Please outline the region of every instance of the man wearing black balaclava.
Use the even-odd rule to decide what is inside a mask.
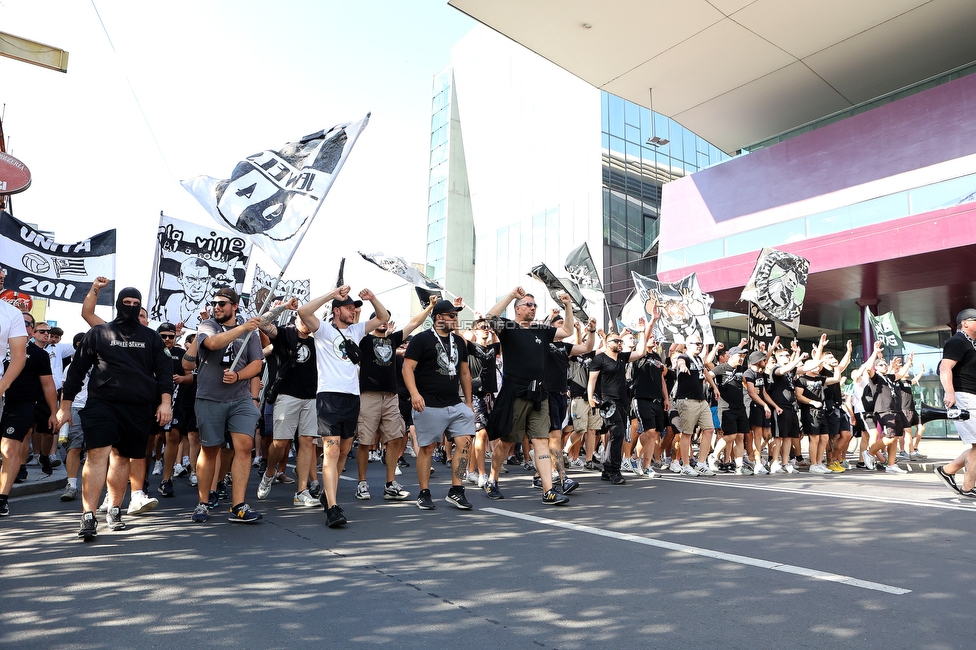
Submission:
[[[93,327],[82,340],[64,383],[63,397],[58,414],[59,426],[71,423],[71,403],[81,388],[84,378],[90,370],[87,404],[80,412],[87,456],[82,475],[82,493],[83,515],[79,536],[89,541],[98,536],[95,514],[102,488],[108,482],[109,508],[106,519],[110,530],[124,529],[120,508],[129,474],[130,459],[144,459],[153,420],[165,427],[172,417],[171,403],[173,390],[172,363],[165,352],[165,346],[157,333],[140,323],[141,293],[132,287],[120,290],[116,303],[117,317],[111,322]]]

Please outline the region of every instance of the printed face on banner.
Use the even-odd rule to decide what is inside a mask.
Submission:
[[[763,249],[753,274],[755,295],[751,295],[744,291],[743,298],[752,301],[770,316],[785,324],[797,323],[805,296],[805,286],[810,262],[800,257],[772,249]]]
[[[707,294],[703,294],[698,286],[697,277],[693,274],[675,283],[665,284],[634,273],[635,287],[639,296],[644,302],[645,319],[650,322],[656,309],[660,315],[653,332],[655,339],[679,343],[683,343],[694,335],[699,335],[705,344],[714,343],[714,337],[709,320],[712,298]]]
[[[276,302],[285,301],[293,297],[297,299],[300,305],[310,301],[310,280],[283,280],[278,283],[273,296],[269,297],[275,277],[267,273],[260,266],[255,265],[254,274],[251,285],[250,299],[247,305],[246,313],[250,316],[259,316],[263,306],[265,311],[274,307]],[[278,320],[279,325],[290,321],[292,312],[287,311]]]

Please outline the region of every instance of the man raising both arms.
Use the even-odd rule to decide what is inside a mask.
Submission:
[[[358,345],[366,333],[389,321],[390,314],[369,289],[363,289],[359,295],[362,301],[349,298],[350,286],[343,285],[303,305],[298,310],[298,315],[314,337],[316,351],[317,379],[316,409],[319,435],[323,438],[324,448],[322,475],[323,490],[321,498],[326,511],[327,525],[331,527],[343,526],[347,521],[336,500],[339,470],[340,446],[345,446],[343,455],[348,452],[356,432],[360,408],[360,388],[357,364],[359,360]],[[356,323],[356,313],[363,303],[363,299],[371,302],[376,315],[365,323]],[[323,323],[314,313],[331,300],[332,323]]]

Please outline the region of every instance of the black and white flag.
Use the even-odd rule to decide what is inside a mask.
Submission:
[[[740,295],[740,300],[755,304],[767,315],[790,329],[793,334],[797,333],[799,325],[799,317],[802,309],[810,263],[805,258],[771,248],[763,248],[759,255],[757,262],[751,277]]]
[[[709,318],[713,297],[702,293],[695,273],[673,283],[662,283],[632,271],[637,295],[644,304],[644,317],[649,323],[656,307],[661,315],[655,325],[654,334],[656,340],[665,340],[675,343],[683,343],[694,334],[699,334],[704,344],[713,344],[715,341]]]
[[[182,185],[204,206],[220,226],[245,236],[267,253],[281,269],[285,268],[317,212],[360,133],[368,122],[368,115],[362,121],[338,125],[289,143],[276,150],[265,150],[249,156],[237,164],[229,179],[220,180],[205,175],[182,181]]]
[[[246,312],[250,316],[261,316],[260,310],[266,311],[270,309],[279,301],[286,301],[293,297],[297,298],[300,305],[308,302],[311,298],[310,287],[310,279],[298,280],[280,280],[275,287],[276,276],[265,272],[259,265],[255,265]],[[290,313],[287,309],[286,313]]]
[[[382,269],[394,274],[417,287],[432,291],[444,291],[443,287],[400,257],[378,253],[365,253],[359,252],[362,258]]]
[[[242,236],[161,215],[157,236],[156,253],[147,301],[151,319],[175,324],[182,322],[187,329],[195,330],[199,323],[199,313],[213,297],[216,290],[222,287],[230,287],[241,294],[251,248],[250,240]]]
[[[569,253],[565,262],[565,270],[570,274],[570,278],[575,282],[581,291],[591,291],[596,293],[603,294],[604,290],[600,280],[599,273],[594,263],[586,242]]]
[[[556,304],[561,306],[562,302],[558,299],[558,295],[565,292],[571,296],[573,305],[574,316],[577,322],[584,324],[590,319],[585,310],[587,303],[586,299],[573,281],[567,278],[559,278],[544,264],[540,264],[532,269],[528,275],[540,281],[545,285]]]
[[[116,229],[108,230],[76,243],[65,244],[59,243],[32,227],[18,220],[6,212],[0,211],[0,264],[7,272],[4,288],[37,297],[82,304],[94,281],[99,275],[113,279],[106,291],[99,291],[97,305],[113,305],[116,250]]]
[[[753,351],[760,350],[760,343],[765,343],[767,351],[776,337],[775,321],[771,319],[756,305],[752,303],[748,303],[748,348]]]

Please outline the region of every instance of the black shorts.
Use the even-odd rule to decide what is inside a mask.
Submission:
[[[903,413],[907,422],[907,427],[912,427],[920,425],[919,415],[917,411],[913,410],[904,410]]]
[[[198,432],[195,410],[184,408],[183,411],[183,418],[182,425],[180,429],[182,436],[185,436],[189,431]]]
[[[838,437],[842,431],[851,431],[851,424],[847,412],[840,408],[831,408],[826,410],[827,432],[830,437]]]
[[[4,407],[0,424],[0,437],[21,442],[25,439],[28,433],[34,425],[34,404],[30,402],[15,404],[7,402]],[[19,459],[15,463],[20,464]]]
[[[824,410],[801,408],[801,424],[803,433],[808,436],[821,435],[828,435],[828,430],[827,415]]]
[[[86,405],[80,412],[84,434],[84,446],[86,450],[113,446],[121,456],[132,459],[143,459],[146,455],[146,446],[155,421],[155,407],[151,404],[125,404],[94,399],[89,395]]]
[[[672,432],[677,433],[679,432],[679,428],[677,423],[680,419],[678,411],[673,409],[666,414],[667,425],[672,429]]]
[[[398,396],[398,403],[399,411],[405,423],[405,428],[408,428],[413,425],[412,410],[412,405],[409,397]]]
[[[566,394],[561,393],[559,394],[549,394],[548,399],[548,406],[550,421],[550,431],[561,430],[566,419],[568,406],[568,398]]]
[[[486,430],[488,425],[488,419],[490,412],[490,408],[491,394],[483,396],[472,395],[472,400],[475,422],[475,431]],[[408,400],[407,405],[408,409],[411,413],[410,417],[412,418],[412,410]]]
[[[167,428],[162,427],[154,422],[152,430],[152,433],[158,435],[165,434],[167,429],[175,430],[183,436],[187,435],[183,429],[185,422],[185,414],[182,408],[178,406],[172,408],[172,418],[170,423]]]
[[[855,420],[853,424],[853,437],[857,438],[861,437],[862,433],[867,433],[870,431],[876,431],[876,423],[874,419],[873,414],[855,413]]]
[[[653,430],[662,433],[665,425],[665,413],[663,409],[663,404],[661,399],[634,398],[633,403],[637,418],[643,431]]]
[[[43,398],[34,403],[34,427],[35,433],[52,434],[53,430],[48,425],[48,421],[51,415],[51,412]]]
[[[360,407],[360,396],[346,393],[323,392],[316,394],[317,425],[319,435],[323,437],[339,437],[344,440],[354,438],[358,422]]]
[[[800,438],[800,430],[799,421],[795,410],[791,407],[785,407],[780,415],[773,412],[773,418],[775,425],[773,435],[780,438]]]
[[[884,437],[889,438],[902,436],[906,428],[911,428],[905,416],[900,410],[896,412],[876,413],[875,417],[881,425]]]
[[[735,411],[727,409],[722,413],[721,430],[726,435],[745,434],[750,432],[750,420],[746,415],[744,411]]]
[[[750,405],[749,422],[751,427],[768,429],[772,428],[772,417],[767,418],[765,412],[765,408],[762,404],[753,403]]]

